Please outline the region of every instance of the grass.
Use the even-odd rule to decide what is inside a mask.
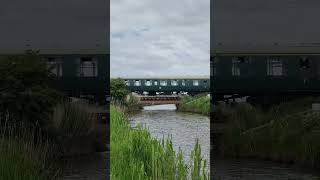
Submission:
[[[53,167],[51,162],[52,156],[51,152],[52,148],[47,141],[42,138],[37,130],[24,128],[23,124],[16,125],[8,124],[1,128],[0,139],[0,179],[21,180],[38,180],[55,179],[58,171]]]
[[[185,96],[183,97],[178,109],[181,111],[189,112],[200,113],[205,115],[209,115],[210,113],[210,97],[207,96],[207,94],[200,94],[202,95],[194,96],[195,97],[189,96]]]
[[[93,129],[93,117],[94,117],[92,112],[90,112],[90,107],[88,104],[80,103],[62,102],[57,105],[54,111],[53,116],[53,125],[58,134],[64,138],[69,137],[67,138],[77,137],[85,135],[88,135]]]
[[[184,180],[188,178],[191,173],[191,180],[202,180],[209,179],[204,164],[206,164],[201,157],[201,149],[198,142],[192,154],[193,163],[189,167],[184,161],[181,150],[177,152],[174,151],[172,142],[170,137],[159,141],[155,138],[151,137],[147,129],[140,127],[132,129],[129,124],[126,115],[122,111],[122,110],[114,106],[111,106],[111,137],[110,142],[111,152],[110,150],[111,179],[118,180],[127,180],[131,179],[138,180],[147,180],[151,179],[166,180]]]
[[[80,145],[84,145],[86,141],[95,141],[94,137],[90,136],[93,130],[92,112],[90,114],[91,107],[81,103],[62,102],[56,106],[52,117],[52,121],[48,121],[47,127],[39,128],[36,124],[32,125],[27,125],[20,121],[14,121],[8,116],[4,119],[0,119],[0,179],[21,180],[40,180],[55,179],[62,174],[57,167],[58,158],[64,155],[64,153],[70,151],[75,138]],[[77,151],[88,148],[79,146]],[[90,139],[81,137],[93,137]],[[82,141],[78,141],[80,137]]]
[[[240,157],[252,157],[288,163],[293,163],[313,167],[320,167],[320,113],[311,111],[311,102],[315,99],[311,98],[305,98],[289,102],[284,103],[275,106],[266,112],[246,104],[240,104],[232,108],[228,107],[220,108],[217,113],[224,116],[227,120],[227,127],[222,142],[220,152],[227,156]]]

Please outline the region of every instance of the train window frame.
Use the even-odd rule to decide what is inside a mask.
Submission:
[[[167,80],[160,80],[160,86],[167,86]]]
[[[186,86],[186,80],[182,80],[181,84],[183,85],[181,86]]]
[[[141,80],[134,80],[134,86],[141,86]]]
[[[267,62],[267,76],[276,77],[280,77],[285,76],[285,69],[284,60],[282,58],[278,57],[268,57]]]
[[[53,74],[57,77],[62,77],[63,75],[63,69],[62,64],[63,60],[62,57],[44,57],[43,60],[44,60],[46,64],[48,69],[49,69],[52,74]]]
[[[145,86],[152,86],[152,81],[150,80],[145,80]]]
[[[78,72],[78,76],[83,77],[97,77],[98,75],[98,60],[96,58],[92,57],[82,57],[79,59]],[[92,72],[88,71],[87,73],[85,70],[90,70],[91,68]]]
[[[245,70],[244,68],[245,66],[249,66],[251,64],[252,60],[253,59],[249,56],[236,56],[232,57],[232,76],[246,76],[250,75],[250,71],[249,70],[246,74],[246,71],[244,71],[242,74],[242,70]],[[216,71],[215,73],[217,73]]]
[[[193,80],[193,86],[199,86],[199,80]]]
[[[306,70],[310,69],[310,61],[308,57],[300,57],[299,60],[299,69],[302,70]],[[304,61],[306,62],[303,62]]]
[[[156,80],[154,80],[154,85],[157,86],[158,86],[158,81]]]
[[[238,57],[232,57],[232,76],[240,76],[241,75],[240,66],[239,67],[240,63],[238,60]]]
[[[178,86],[178,80],[171,80],[171,86]]]

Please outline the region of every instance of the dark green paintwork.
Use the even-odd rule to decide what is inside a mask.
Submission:
[[[189,92],[209,92],[210,83],[209,79],[184,79],[185,81],[185,86],[182,85],[182,79],[176,79],[178,84],[177,86],[172,86],[171,84],[171,80],[173,79],[161,79],[167,81],[167,86],[160,86],[160,79],[129,79],[128,80],[130,84],[128,87],[132,92],[136,91],[141,92],[145,91],[150,92],[171,92],[176,91],[176,92],[180,91]],[[134,81],[137,80],[141,80],[141,86],[134,86]],[[146,80],[151,80],[152,82],[152,86],[146,86],[145,84]],[[193,86],[193,80],[197,80],[199,81],[199,85],[197,86]],[[154,80],[158,80],[158,85],[154,85]]]
[[[98,94],[101,96],[106,94],[109,90],[109,55],[105,54],[99,54],[95,55],[61,55],[63,56],[55,55],[51,55],[46,55],[42,57],[51,57],[58,56],[63,58],[62,66],[62,70],[63,74],[62,77],[58,77],[52,82],[52,86],[60,90],[68,93],[73,96],[77,96],[81,93],[88,94]],[[97,58],[98,62],[98,77],[77,77],[78,69],[76,62],[77,58],[78,59],[82,57],[93,57]]]
[[[244,92],[253,93],[265,92],[263,93],[276,92],[313,92],[320,91],[320,55],[314,54],[285,54],[269,55],[265,54],[251,55],[245,55],[251,57],[251,63],[240,67],[240,71],[246,72],[238,76],[232,76],[232,57],[242,55],[234,55],[218,54],[214,56],[214,63],[211,63],[212,68],[211,77],[212,92],[219,93],[239,93]],[[279,57],[284,60],[284,66],[286,74],[282,76],[267,76],[267,59],[271,56]],[[300,70],[300,57],[307,57],[310,62],[310,68],[307,70]],[[217,73],[213,76],[213,69],[214,65]]]

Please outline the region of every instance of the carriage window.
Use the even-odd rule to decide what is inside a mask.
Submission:
[[[97,61],[92,58],[88,57],[85,57],[80,59],[79,74],[82,77],[96,77],[97,75]]]
[[[61,58],[48,57],[50,58],[46,58],[46,63],[48,68],[50,69],[51,73],[52,73],[58,77],[61,77],[62,75],[62,62]]]
[[[185,80],[182,80],[182,86],[186,86],[186,84]]]
[[[232,76],[240,76],[240,65],[239,67],[240,62],[237,57],[234,57],[232,60]]]
[[[134,85],[137,86],[141,86],[141,81],[139,80],[135,80],[135,81]]]
[[[127,80],[125,80],[125,82],[126,86],[130,86],[130,82]]]
[[[177,86],[178,85],[178,81],[176,80],[171,80],[171,85],[173,86]]]
[[[199,80],[193,80],[193,86],[199,86]]]
[[[300,59],[300,69],[309,69],[310,67],[309,59],[304,57]]]
[[[151,85],[151,80],[146,80],[145,85],[146,86],[151,86],[152,84]]]
[[[157,86],[158,85],[158,81],[154,81],[154,85]]]
[[[284,75],[283,65],[283,61],[281,59],[277,58],[271,58],[267,60],[267,75],[272,76],[280,76]]]
[[[160,85],[163,86],[167,86],[167,81],[165,80],[160,80]]]

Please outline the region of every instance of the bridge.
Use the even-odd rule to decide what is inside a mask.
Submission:
[[[174,104],[178,106],[180,103],[180,97],[175,95],[166,95],[162,96],[138,96],[139,100],[139,104],[142,105],[146,106],[151,105],[155,105],[170,104]]]
[[[154,96],[158,94],[170,95],[175,93],[179,94],[180,93],[185,92],[191,95],[198,94],[204,92],[210,92],[210,78],[205,76],[194,77],[190,77],[184,76],[186,77],[151,77],[123,78],[125,81],[128,88],[131,92],[135,92],[139,94],[143,94],[145,92],[150,95]]]

